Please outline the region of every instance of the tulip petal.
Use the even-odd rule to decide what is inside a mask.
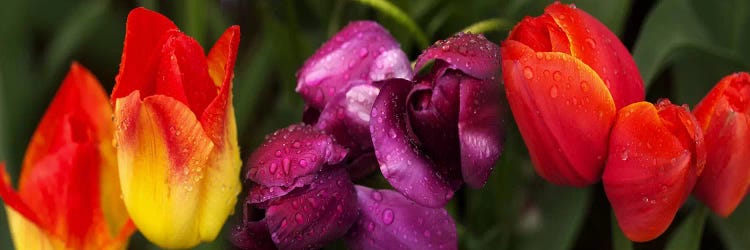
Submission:
[[[149,93],[154,90],[146,90],[150,83],[146,77],[154,74],[156,59],[153,55],[160,51],[163,43],[165,33],[170,30],[177,30],[176,25],[166,17],[156,12],[141,7],[133,9],[129,14],[127,18],[125,39],[119,72],[116,78],[117,83],[113,89],[111,99],[113,102],[118,98],[126,96],[136,90],[145,91]]]
[[[337,142],[355,152],[350,152],[350,157],[358,155],[362,152],[367,151],[372,148],[372,144],[369,131],[370,113],[373,103],[379,92],[379,88],[372,85],[353,83],[349,89],[340,93],[331,99],[322,111],[315,124],[316,128],[329,134],[333,135]]]
[[[211,166],[207,162],[214,146],[209,137],[205,134],[192,111],[184,104],[170,97],[158,95],[145,98],[141,103],[139,91],[117,100],[115,109],[116,139],[118,146],[118,162],[123,198],[134,223],[149,240],[157,242],[163,247],[175,248],[192,246],[203,240],[211,240],[215,235],[203,235],[195,225],[199,222],[199,203],[202,195],[216,195],[202,192],[201,184],[206,172],[205,166]]]
[[[298,188],[303,187],[308,184],[315,180],[316,175],[307,175],[296,178],[292,184],[287,186],[274,186],[254,185],[248,192],[248,196],[246,202],[260,208],[267,208],[269,205],[269,203],[274,201],[278,198],[283,196],[293,191]]]
[[[357,207],[357,198],[355,190],[345,169],[338,169],[318,175],[316,180],[312,182],[308,188],[288,194],[272,204],[266,212],[266,220],[273,240],[280,249],[300,249],[305,248],[312,249],[319,248],[344,235],[355,221],[359,214]]]
[[[233,245],[239,249],[254,250],[266,250],[277,249],[272,240],[265,219],[258,222],[246,222],[234,229],[231,233],[230,239]]]
[[[41,220],[36,214],[23,200],[13,189],[11,184],[11,180],[9,175],[6,170],[5,166],[5,162],[0,162],[0,196],[3,200],[6,206],[12,208],[15,212],[16,216],[20,215],[22,216],[31,223],[38,225],[41,223]],[[6,209],[7,212],[11,210]]]
[[[627,49],[611,31],[594,17],[583,11],[574,7],[556,2],[546,8],[545,12],[553,17],[555,21],[565,32],[570,39],[570,50],[572,55],[597,72],[612,94],[616,107],[620,109],[628,104],[643,100],[645,96],[645,92],[642,78],[634,61]]]
[[[459,33],[445,40],[440,40],[424,51],[418,58],[415,65],[415,69],[420,69],[432,60],[438,59],[449,63],[449,68],[459,70],[473,77],[481,79],[487,79],[497,75],[498,65],[500,60],[499,49],[497,45],[489,41],[481,34],[475,34]]]
[[[750,75],[744,72],[730,75],[722,79],[695,108],[694,113],[704,132],[707,151],[706,167],[699,178],[693,193],[717,214],[723,217],[729,216],[744,198],[750,186],[750,165],[746,164],[750,161],[750,134],[748,130],[750,126],[750,85]]]
[[[267,138],[265,142],[254,151],[247,162],[248,166],[246,178],[264,186],[291,186],[297,178],[316,174],[327,165],[333,165],[342,161],[346,156],[346,149],[337,144],[331,136],[308,125],[296,124],[275,132]]]
[[[606,194],[612,206],[620,227],[629,239],[640,242],[656,238],[666,230],[680,207],[688,197],[696,181],[700,159],[705,157],[705,151],[702,155],[694,148],[701,147],[702,136],[699,129],[695,137],[691,137],[684,131],[694,129],[697,124],[686,108],[676,106],[666,101],[655,106],[646,102],[639,102],[626,106],[619,113],[611,134],[607,164],[602,178]]]
[[[535,52],[527,46],[515,41],[510,40],[504,42],[502,50],[503,64],[503,75],[507,97],[520,131],[528,148],[537,173],[549,181],[559,185],[585,186],[596,182],[600,178],[607,150],[609,131],[615,118],[615,105],[606,86],[593,70],[578,60],[567,54],[556,52]]]
[[[348,89],[352,82],[364,81],[368,83],[389,78],[412,78],[412,72],[409,60],[404,53],[400,50],[399,45],[389,33],[377,23],[369,21],[357,21],[349,24],[328,41],[307,60],[298,73],[298,82],[296,90],[305,100],[307,104],[317,109],[323,109],[330,100],[339,93]]]
[[[376,190],[357,185],[358,207],[362,214],[345,238],[348,247],[352,249],[457,249],[458,242],[455,223],[444,208],[432,208],[421,206],[408,199],[399,193],[389,190]]]
[[[370,128],[376,156],[380,164],[381,172],[393,187],[409,198],[423,205],[431,207],[441,207],[452,197],[453,193],[458,187],[449,181],[448,176],[443,176],[436,171],[437,165],[425,155],[413,133],[407,128],[409,121],[406,98],[411,89],[411,85],[407,80],[399,79],[390,79],[385,81],[383,86],[372,108]]]
[[[504,139],[504,132],[503,121],[504,113],[502,93],[498,85],[493,81],[483,81],[467,78],[462,81],[460,87],[460,108],[458,122],[458,131],[460,143],[462,179],[472,188],[481,188],[486,182],[495,164],[502,152],[502,143]]]
[[[235,64],[240,38],[240,31],[239,26],[232,26],[225,31],[210,51],[207,60],[209,73],[214,84],[220,88],[217,96],[208,105],[200,117],[200,121],[204,129],[218,147],[223,147],[225,144],[224,140],[236,140],[236,129],[231,128],[236,126],[235,121],[232,103],[232,81],[234,76],[233,71]],[[237,145],[236,142],[229,141],[229,145]]]

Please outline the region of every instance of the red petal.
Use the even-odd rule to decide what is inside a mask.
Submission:
[[[595,72],[580,61],[566,54],[557,52],[535,52],[528,47],[516,41],[506,41],[502,47],[503,71],[506,93],[511,109],[528,149],[537,172],[548,181],[562,185],[585,186],[598,181],[604,164],[609,133],[615,114],[615,105],[605,85]]]
[[[565,32],[569,38],[571,54],[596,71],[609,89],[618,109],[631,103],[644,100],[645,94],[643,82],[635,62],[627,49],[609,29],[595,18],[587,13],[574,7],[556,2],[546,8],[545,13],[553,17],[555,21]]]
[[[236,130],[236,128],[226,126],[230,125],[234,126],[234,114],[232,106],[232,82],[234,75],[234,69],[240,38],[240,30],[239,26],[232,26],[225,31],[210,51],[207,59],[209,74],[214,84],[220,88],[218,95],[210,102],[200,117],[200,121],[204,129],[215,144],[220,148],[224,146],[225,137],[229,134],[236,134],[236,132],[226,130]],[[228,139],[235,140],[233,137]]]
[[[14,191],[11,185],[11,180],[5,168],[5,162],[0,162],[0,196],[5,204],[21,214],[27,219],[39,226],[41,225],[41,221],[37,215],[23,200],[16,191]]]

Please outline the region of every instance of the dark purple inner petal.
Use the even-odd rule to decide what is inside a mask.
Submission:
[[[455,224],[453,220],[444,208],[431,208],[419,205],[397,192],[389,190],[376,190],[357,185],[358,205],[361,213],[360,217],[345,237],[348,247],[352,249],[457,249],[457,236]]]
[[[338,145],[332,137],[308,125],[296,124],[277,131],[270,135],[264,143],[256,149],[247,161],[248,167],[246,178],[256,183],[269,187],[292,186],[301,177],[318,173],[326,165],[331,165],[339,163],[345,158],[347,151],[344,147]]]
[[[380,165],[381,172],[391,185],[407,197],[425,206],[436,207],[444,206],[451,197],[458,186],[451,183],[448,178],[440,173],[434,161],[425,154],[416,137],[410,129],[407,113],[407,97],[412,87],[409,81],[401,79],[390,79],[385,81],[383,86],[372,108],[370,129],[376,156]]]
[[[459,70],[469,75],[479,79],[488,79],[496,75],[499,68],[500,59],[499,54],[499,48],[496,44],[489,41],[482,34],[472,34],[460,33],[445,40],[438,41],[422,53],[418,58],[415,67],[416,71],[420,69],[431,60],[436,59],[441,60],[448,63],[452,69]]]
[[[471,78],[466,78],[461,82],[460,93],[460,106],[458,128],[460,142],[461,162],[461,168],[464,181],[472,188],[481,188],[486,182],[503,149],[502,145],[505,135],[503,124],[505,96],[501,91],[499,84],[493,79],[482,81]]]
[[[296,190],[273,202],[266,212],[266,220],[273,240],[280,249],[310,249],[319,248],[330,242],[343,236],[359,216],[356,199],[356,192],[348,174],[344,169],[339,168],[334,170],[322,173],[306,188]]]
[[[239,225],[231,231],[230,239],[231,243],[237,248],[245,250],[268,250],[277,249],[272,239],[265,221],[262,220],[258,222],[245,222],[241,225]]]
[[[308,175],[297,178],[293,184],[288,186],[271,186],[255,185],[249,190],[246,202],[260,208],[267,208],[269,203],[293,191],[298,188],[303,187],[311,182],[315,179],[316,175]]]

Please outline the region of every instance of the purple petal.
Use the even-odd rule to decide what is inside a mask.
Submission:
[[[358,84],[352,86],[347,90],[334,97],[326,106],[321,113],[315,125],[316,128],[329,134],[333,135],[337,142],[350,149],[356,152],[362,152],[372,148],[372,144],[369,131],[370,113],[373,103],[379,92],[379,88],[371,85]],[[349,155],[355,157],[359,154],[351,155]]]
[[[448,63],[450,68],[459,70],[471,76],[481,79],[488,79],[496,75],[499,68],[500,57],[499,56],[499,47],[495,44],[489,41],[482,34],[472,34],[460,33],[445,40],[438,41],[422,53],[418,58],[414,69],[420,70],[428,61],[438,59]]]
[[[502,143],[504,139],[503,121],[504,117],[504,95],[495,79],[483,81],[466,77],[461,83],[460,92],[460,107],[458,128],[461,152],[461,168],[464,181],[472,188],[481,188],[486,182],[492,170],[502,151]]]
[[[344,169],[338,169],[320,174],[316,180],[312,182],[308,188],[290,193],[276,201],[267,209],[265,219],[268,225],[273,240],[280,249],[303,249],[319,248],[332,241],[343,236],[359,216],[356,199],[356,193],[347,173]]]
[[[303,187],[308,184],[312,182],[316,177],[315,175],[307,175],[295,179],[295,181],[292,185],[284,186],[273,186],[255,185],[249,190],[246,202],[260,208],[268,208],[268,203],[293,191],[297,188]]]
[[[345,158],[347,150],[336,143],[332,137],[308,125],[296,124],[277,131],[267,137],[266,141],[254,151],[247,162],[249,165],[246,177],[254,182],[268,187],[289,186],[293,185],[298,178],[317,173],[326,165],[331,165],[339,163]]]
[[[230,238],[231,243],[237,248],[247,250],[266,250],[277,249],[272,239],[265,221],[262,220],[258,222],[246,222],[232,230]]]
[[[348,247],[352,249],[457,249],[457,239],[456,228],[453,220],[444,208],[430,208],[418,205],[397,192],[389,190],[375,190],[357,185],[358,206],[361,212],[360,218],[345,237]]]
[[[385,81],[383,86],[373,106],[371,116],[373,121],[369,124],[376,156],[380,165],[381,172],[393,187],[409,198],[423,205],[431,207],[440,207],[445,205],[458,187],[450,183],[447,178],[437,171],[435,163],[425,155],[413,133],[408,129],[407,104],[406,99],[411,89],[411,85],[407,80],[399,79],[390,79]]]
[[[349,24],[328,41],[308,59],[298,73],[298,83],[296,89],[309,105],[317,109],[323,109],[328,101],[342,91],[346,90],[352,82],[363,81],[368,83],[389,78],[405,78],[410,79],[413,75],[409,60],[393,37],[379,24],[369,21],[357,21]]]

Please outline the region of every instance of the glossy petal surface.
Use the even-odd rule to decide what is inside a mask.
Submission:
[[[415,69],[419,70],[431,60],[442,60],[449,64],[449,68],[458,70],[470,76],[480,79],[488,79],[495,76],[498,70],[498,63],[500,59],[498,46],[488,40],[481,34],[474,34],[460,33],[445,40],[438,41],[422,53],[418,58],[415,65]]]
[[[412,72],[409,60],[400,49],[399,45],[389,33],[377,23],[369,21],[355,21],[346,26],[329,40],[308,59],[298,73],[298,82],[296,90],[305,100],[307,104],[321,111],[332,98],[343,91],[347,90],[352,83],[362,82],[368,83],[389,78],[402,78],[411,79]]]
[[[380,164],[381,171],[386,179],[399,191],[412,200],[429,207],[441,207],[451,198],[457,186],[449,182],[448,176],[443,176],[436,170],[438,167],[425,153],[414,134],[408,128],[407,104],[406,99],[412,87],[404,79],[392,79],[385,82],[378,97],[375,101],[371,114],[370,128],[376,156]]]
[[[646,102],[633,103],[619,111],[616,123],[613,128],[609,146],[609,155],[603,177],[604,189],[613,209],[620,227],[629,239],[639,242],[651,240],[662,234],[669,226],[679,208],[688,197],[705,162],[705,149],[703,143],[703,137],[698,124],[687,108],[674,105],[663,99],[655,106]]]
[[[422,206],[408,199],[399,193],[391,190],[375,190],[361,186],[356,186],[358,199],[358,207],[362,214],[345,238],[348,247],[352,249],[457,249],[457,240],[456,227],[453,220],[444,208],[431,208]]]
[[[344,235],[360,214],[357,208],[357,195],[348,175],[344,169],[338,169],[331,172],[327,172],[320,175],[305,189],[290,193],[271,205],[266,212],[266,220],[273,240],[280,249],[286,249],[319,248]]]
[[[604,83],[593,70],[579,60],[567,54],[556,52],[535,52],[527,46],[515,41],[505,41],[502,48],[503,64],[503,76],[505,83],[505,89],[509,104],[529,152],[537,173],[550,182],[560,185],[585,186],[597,182],[602,172],[606,155],[609,132],[615,117],[615,105]]]
[[[297,124],[277,131],[270,135],[265,142],[254,151],[247,162],[249,166],[246,177],[256,183],[269,187],[276,186],[291,186],[298,178],[310,175],[315,175],[327,165],[337,164],[346,157],[346,149],[337,144],[332,137],[308,125]]]
[[[696,107],[694,113],[704,132],[707,152],[706,166],[697,183],[694,192],[695,196],[719,215],[725,217],[729,216],[744,198],[750,185],[750,135],[750,75],[746,73],[736,73],[722,79]]]

